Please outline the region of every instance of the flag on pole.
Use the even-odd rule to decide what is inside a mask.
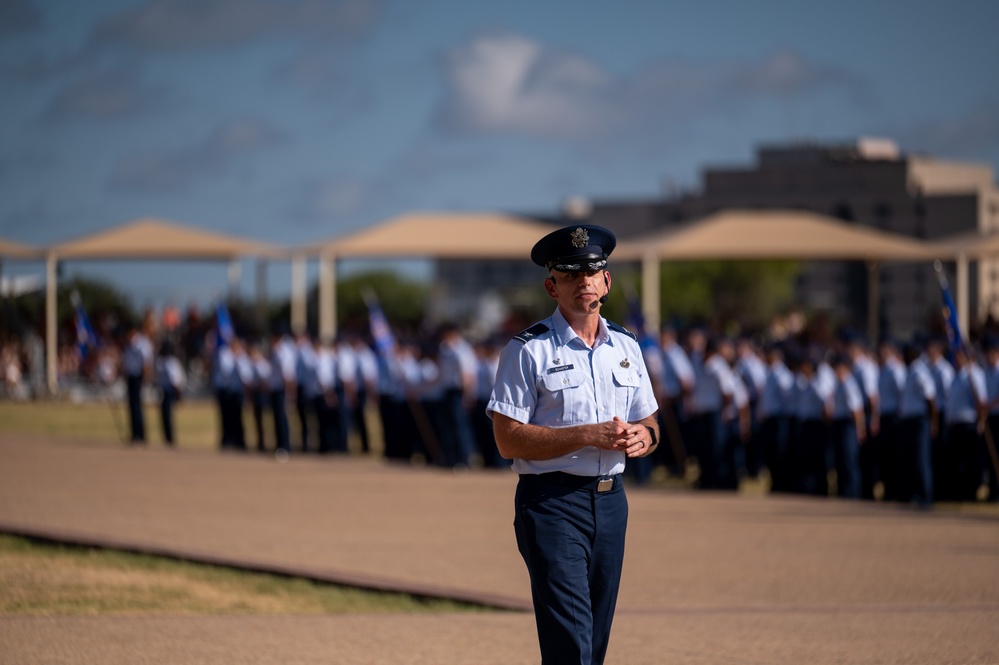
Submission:
[[[235,338],[235,331],[227,308],[224,302],[219,301],[216,306],[216,348],[220,348],[229,344]]]
[[[74,319],[77,341],[77,345],[81,358],[86,359],[90,350],[96,348],[98,344],[97,336],[91,324],[84,308],[78,291],[74,290],[71,294],[71,301],[74,307]]]
[[[376,296],[372,291],[366,289],[362,295],[369,310],[369,324],[373,342],[379,355],[387,357],[394,353],[396,345],[394,336],[381,308]]]
[[[951,354],[959,349],[963,348],[963,340],[958,319],[956,307],[952,296],[946,276],[943,271],[941,262],[939,260],[934,262],[934,268],[936,272],[941,290],[944,309],[943,311],[949,345]]]

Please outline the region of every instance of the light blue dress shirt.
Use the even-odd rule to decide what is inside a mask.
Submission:
[[[837,379],[832,397],[832,409],[831,418],[836,419],[845,419],[852,418],[854,413],[863,408],[863,398],[861,390],[853,374],[846,376],[844,380]]]
[[[676,342],[663,350],[664,365],[663,369],[665,389],[668,397],[675,400],[681,395],[683,383],[694,383],[694,369],[689,358],[683,348]]]
[[[936,401],[937,397],[935,384],[929,368],[922,359],[916,359],[907,367],[905,383],[899,407],[899,414],[901,418],[908,418],[928,415],[929,411],[927,401]]]
[[[777,361],[767,367],[767,371],[764,389],[757,407],[760,419],[783,416],[792,413],[791,402],[791,393],[793,389],[795,380],[794,375],[782,361]]]
[[[602,318],[593,347],[587,346],[572,329],[560,311],[556,310],[552,317],[541,322],[548,330],[530,336],[525,343],[515,337],[501,353],[495,384],[486,409],[488,414],[499,413],[519,422],[556,428],[607,422],[616,416],[628,422],[635,422],[656,413],[657,404],[638,342],[627,334],[610,329]],[[534,474],[559,471],[586,476],[603,476],[619,474],[624,470],[626,457],[623,452],[584,447],[566,455],[543,461],[514,459],[512,467],[519,474]]]
[[[906,370],[905,365],[895,358],[891,358],[882,365],[879,373],[878,388],[880,403],[880,412],[885,415],[898,416],[902,391],[905,384]]]
[[[972,364],[968,364],[955,374],[945,401],[945,416],[948,423],[961,423],[972,424],[976,422],[978,415],[976,405],[978,401],[985,401],[986,395],[985,374],[979,366]]]

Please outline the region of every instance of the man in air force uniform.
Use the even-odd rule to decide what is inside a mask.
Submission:
[[[520,476],[515,501],[515,529],[518,546],[529,570],[543,664],[604,662],[621,573],[628,508],[621,477],[627,458],[646,456],[654,450],[659,439],[656,401],[635,335],[599,315],[611,285],[606,259],[617,243],[611,232],[598,226],[580,225],[559,229],[541,239],[532,250],[531,260],[551,271],[544,288],[558,306],[552,316],[517,335],[503,350],[487,412],[492,416],[498,449]]]

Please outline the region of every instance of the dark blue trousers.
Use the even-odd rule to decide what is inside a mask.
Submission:
[[[285,391],[283,388],[270,391],[270,405],[272,412],[275,431],[276,449],[290,451],[290,443],[289,426],[286,409],[285,400]]]
[[[131,438],[131,442],[141,442],[145,441],[145,436],[144,417],[141,400],[142,380],[142,376],[126,376],[127,400],[130,420]]]
[[[785,416],[772,416],[764,420],[761,426],[760,436],[764,453],[765,465],[769,470],[771,481],[771,492],[786,492],[792,490],[792,480],[789,459],[788,441],[789,437],[790,419]]]
[[[730,474],[729,457],[726,453],[727,439],[727,431],[719,411],[711,411],[693,415],[691,422],[693,453],[697,458],[700,469],[699,489],[728,489],[726,480]]]
[[[612,490],[600,493],[588,487],[576,487],[578,482],[563,475],[521,475],[515,498],[516,515],[514,523],[518,545],[529,573],[543,665],[591,665],[604,663],[618,592],[623,560],[628,506],[620,476],[615,476]]]
[[[162,428],[164,440],[167,444],[174,445],[173,411],[173,406],[178,397],[177,389],[171,387],[162,388],[160,408]]]
[[[828,488],[827,471],[828,467],[827,456],[829,445],[829,432],[825,421],[820,419],[808,419],[799,421],[796,438],[793,444],[793,455],[795,468],[796,488],[801,493],[820,496],[828,496]]]
[[[914,501],[922,505],[933,504],[933,482],[929,415],[901,418],[899,436],[897,443],[897,458],[901,461],[900,465],[903,475],[900,485],[900,494],[897,499],[904,502]]]
[[[845,498],[861,498],[861,484],[859,458],[860,443],[858,439],[855,420],[847,419],[834,419],[830,425],[830,436],[833,446],[837,476],[837,496]]]

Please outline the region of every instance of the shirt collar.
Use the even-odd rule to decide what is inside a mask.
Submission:
[[[580,339],[579,343],[585,346],[583,341],[571,327],[560,310],[557,307],[552,317],[553,325],[555,332],[563,346],[568,345],[575,339]],[[595,348],[605,343],[612,343],[612,339],[603,317],[599,317],[598,322],[598,329],[593,348]]]

